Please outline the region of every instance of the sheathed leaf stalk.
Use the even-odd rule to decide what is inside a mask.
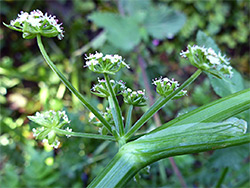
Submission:
[[[108,55],[110,54],[105,55],[105,56],[101,53],[96,52],[96,54],[91,54],[85,58],[86,62],[86,65],[83,67],[87,67],[92,71],[98,73],[104,74],[105,73],[114,75],[117,72],[122,68],[125,67],[129,68],[129,67],[123,60],[121,56],[117,55]]]
[[[58,130],[62,129],[62,127],[70,123],[70,122],[67,115],[66,115],[65,111],[57,111],[49,110],[51,111],[41,112],[43,113],[36,112],[35,116],[28,116],[29,119],[42,127],[34,128],[33,129],[33,134],[36,138],[37,139],[42,140],[42,142],[47,142],[47,143],[57,149],[60,144],[58,140],[58,136],[63,136],[64,134],[58,132]],[[73,130],[68,127],[66,127],[65,131],[69,132],[73,132],[71,131]],[[71,136],[66,134],[67,138]]]
[[[167,77],[163,78],[162,77],[158,79],[156,78],[154,79],[152,84],[156,86],[156,92],[160,95],[164,97],[166,97],[176,90],[177,88],[178,90],[179,85],[178,81],[175,81],[172,77],[172,80],[168,79]],[[186,90],[181,90],[178,94],[173,97],[173,99],[177,99],[182,97],[188,94]]]
[[[219,51],[218,55],[212,48],[208,48],[202,47],[196,45],[192,46],[188,45],[187,50],[183,51],[179,54],[184,58],[185,58],[189,59],[190,63],[196,67],[200,69],[217,77],[222,78],[222,76],[229,77],[231,78],[233,75],[232,68],[230,65],[229,59],[224,55],[224,57]]]
[[[17,18],[11,21],[9,25],[4,23],[5,26],[13,30],[18,31],[23,33],[23,38],[28,39],[32,39],[39,35],[46,37],[58,37],[59,41],[63,39],[64,35],[63,27],[61,27],[62,23],[58,24],[58,19],[56,19],[56,16],[48,15],[47,13],[43,14],[40,10],[36,9],[38,10],[34,10],[29,13],[21,11]]]

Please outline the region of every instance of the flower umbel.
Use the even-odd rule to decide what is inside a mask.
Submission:
[[[70,122],[67,115],[66,115],[65,111],[58,111],[56,112],[52,110],[44,112],[40,113],[38,112],[34,115],[36,116],[28,116],[29,119],[34,122],[38,124],[43,127],[33,128],[32,130],[35,137],[40,140],[43,140],[43,142],[47,142],[51,145],[56,148],[58,147],[60,143],[58,140],[57,135],[59,135],[60,136],[64,134],[58,132],[58,130],[62,128],[65,125],[70,123]],[[72,132],[72,128],[71,130],[68,126],[65,130],[68,132]],[[65,136],[69,137],[69,135],[67,135]]]
[[[97,78],[99,83],[93,86],[91,90],[91,94],[92,93],[100,97],[104,97],[105,98],[110,96],[108,95],[110,95],[106,84],[106,80],[102,79]],[[110,82],[115,94],[117,95],[115,96],[121,95],[124,90],[126,89],[125,82],[121,81],[123,80],[118,81],[110,80]]]
[[[128,88],[123,92],[124,102],[130,105],[137,106],[144,106],[146,105],[145,101],[146,103],[147,97],[145,95],[145,90],[132,91],[130,88]]]
[[[229,60],[225,55],[223,56],[220,51],[218,54],[211,48],[209,48],[201,47],[196,45],[192,46],[188,45],[187,50],[180,53],[181,56],[190,60],[191,64],[202,70],[212,74],[218,77],[220,77],[221,74],[225,76],[232,77],[233,73],[232,70],[232,66],[231,68]]]
[[[92,71],[97,73],[101,73],[114,74],[120,70],[121,68],[125,67],[129,68],[129,67],[123,60],[121,56],[117,55],[105,55],[105,56],[101,53],[96,52],[96,54],[91,54],[85,58],[86,62],[86,65],[83,67],[87,67]]]
[[[161,78],[157,79],[157,78],[154,79],[152,84],[156,85],[156,89],[157,93],[161,95],[162,96],[166,97],[176,90],[177,88],[178,90],[179,85],[178,81],[176,81],[173,79],[171,80],[166,77],[165,78]],[[177,99],[181,97],[182,97],[187,94],[187,91],[185,90],[183,90],[178,93],[178,94],[173,97],[173,99]]]
[[[39,33],[41,36],[50,37],[58,37],[59,41],[63,39],[64,35],[63,27],[61,27],[62,23],[58,24],[58,19],[56,19],[56,16],[48,15],[47,13],[43,14],[40,10],[36,9],[38,10],[34,10],[29,13],[21,11],[17,18],[11,21],[9,26],[8,25],[4,23],[4,25],[11,29],[21,32],[23,32],[23,38],[27,39],[31,39],[36,37]]]

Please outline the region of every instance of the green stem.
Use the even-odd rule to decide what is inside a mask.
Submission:
[[[141,117],[124,136],[126,141],[139,129],[158,111],[159,110],[170,100],[177,94],[182,90],[184,89],[196,79],[202,72],[203,71],[199,69],[187,80],[176,90],[168,96],[166,97],[159,97],[156,102],[152,105],[148,111],[144,113]]]
[[[130,105],[128,111],[126,119],[125,130],[126,133],[130,128],[131,126],[131,119],[132,115],[133,105]]]
[[[122,117],[121,109],[120,107],[117,99],[111,84],[110,81],[108,74],[104,73],[105,81],[106,79],[106,84],[110,94],[111,100],[109,100],[110,105],[114,120],[115,124],[118,129],[118,131],[121,137],[122,136],[124,135],[124,127]]]
[[[216,185],[216,188],[220,188],[222,183],[223,183],[224,180],[227,173],[229,169],[227,166],[226,168],[224,168],[222,173],[219,179],[219,180]]]
[[[57,75],[68,89],[78,98],[85,107],[89,110],[100,120],[110,133],[112,133],[111,125],[108,123],[98,111],[98,110],[85,100],[84,98],[72,85],[64,76],[56,67],[50,59],[48,55],[45,50],[41,40],[41,36],[39,35],[37,35],[37,42],[40,50],[43,56],[47,63],[50,67]]]
[[[60,134],[68,135],[76,137],[90,138],[95,139],[99,139],[112,141],[116,141],[116,139],[112,136],[103,135],[88,133],[72,132],[68,132],[68,131],[57,128],[55,128],[55,131]]]

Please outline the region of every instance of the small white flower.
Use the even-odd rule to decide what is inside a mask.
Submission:
[[[97,59],[99,59],[103,57],[103,54],[101,53],[96,52],[95,57]]]
[[[55,140],[52,145],[56,150],[59,146],[60,144],[60,142],[58,140]]]
[[[210,62],[211,64],[218,65],[220,64],[220,60],[218,58],[211,55],[208,55],[207,58]]]
[[[108,59],[113,59],[112,55],[107,54],[107,56],[106,54],[103,58],[104,61]]]
[[[68,126],[65,130],[69,132],[72,132],[72,128],[71,130]],[[67,138],[71,137],[71,135],[66,135]]]

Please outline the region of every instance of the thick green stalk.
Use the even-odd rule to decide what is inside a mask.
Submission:
[[[131,125],[131,120],[133,108],[133,105],[129,105],[127,116],[126,118],[125,131],[126,132],[130,129]]]
[[[72,132],[68,132],[68,131],[56,128],[55,129],[56,132],[61,134],[68,135],[76,137],[90,138],[97,139],[107,140],[112,141],[116,141],[116,139],[115,138],[111,136],[103,135],[88,133]]]
[[[106,79],[106,84],[110,94],[110,99],[112,100],[109,100],[110,105],[111,109],[115,124],[121,137],[122,136],[124,135],[124,127],[122,117],[121,109],[120,107],[117,99],[113,89],[111,85],[110,80],[108,74],[104,73],[105,81]]]
[[[233,124],[221,123],[208,123],[211,122],[218,122],[250,108],[250,88],[220,99],[177,118],[167,123],[164,127],[160,127],[153,131],[141,137],[134,141],[128,143],[123,146],[118,153],[110,163],[104,170],[88,187],[110,187],[122,187],[128,181],[141,169],[150,164],[163,158],[185,154],[195,153],[212,150],[248,143],[250,143],[250,133],[246,134],[243,134],[242,129]]]
[[[85,100],[84,98],[72,85],[64,76],[56,67],[50,59],[48,55],[45,50],[41,40],[41,36],[39,35],[37,35],[37,42],[40,50],[43,56],[47,63],[50,67],[57,75],[67,88],[78,98],[85,107],[89,110],[100,120],[110,133],[112,133],[111,125],[108,123],[98,111],[98,110]]]
[[[132,127],[125,135],[125,140],[127,140],[139,129],[158,111],[159,110],[170,100],[177,94],[182,90],[184,89],[196,79],[202,72],[203,71],[199,69],[187,80],[176,90],[167,97],[159,97],[155,103],[150,107],[150,109],[146,112],[141,117]]]

